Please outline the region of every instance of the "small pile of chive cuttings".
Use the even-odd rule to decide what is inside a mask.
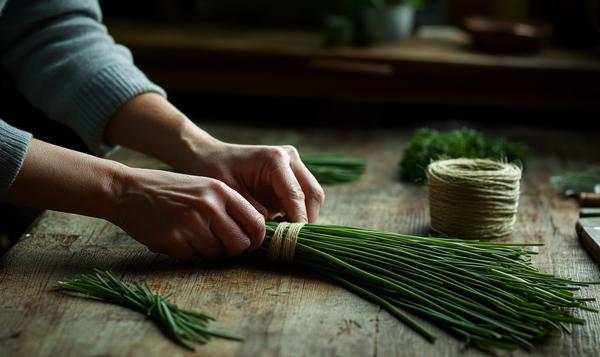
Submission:
[[[230,339],[239,340],[242,339],[228,332],[207,327],[207,323],[215,318],[203,314],[181,309],[174,304],[164,300],[170,297],[152,293],[146,282],[143,286],[138,282],[131,286],[117,280],[110,271],[102,271],[95,269],[96,275],[82,275],[74,280],[66,280],[57,282],[60,288],[77,291],[101,298],[144,313],[156,322],[177,342],[191,350],[195,350],[195,346],[185,340],[196,341],[205,344],[212,335]]]
[[[587,301],[596,301],[592,298],[575,298],[572,292],[580,287],[600,282],[577,282],[542,273],[532,266],[530,257],[537,252],[525,250],[521,246],[542,246],[543,244],[494,243],[469,240],[418,237],[380,231],[329,225],[305,224],[297,235],[293,264],[311,269],[330,278],[358,294],[379,304],[432,342],[437,338],[400,309],[408,311],[439,325],[468,344],[514,350],[520,346],[531,351],[535,339],[543,338],[551,328],[563,328],[571,333],[566,324],[585,324],[585,319],[573,317],[565,309],[579,309],[597,313],[598,310],[583,305]],[[264,242],[254,254],[264,258],[269,257],[269,247],[278,222],[267,222],[267,232]]]
[[[600,186],[600,165],[590,165],[581,171],[576,171],[564,172],[550,177],[551,184],[567,189],[567,188],[582,192],[593,192],[600,193],[597,191]]]
[[[317,153],[313,154],[304,154],[300,156],[302,161],[320,184],[332,184],[349,182],[358,180],[366,169],[366,161],[362,159],[347,157],[342,154],[328,153]]]

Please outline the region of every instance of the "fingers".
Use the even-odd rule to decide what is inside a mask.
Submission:
[[[274,170],[271,175],[271,180],[273,188],[282,205],[288,219],[294,222],[303,222],[312,223],[316,222],[320,208],[324,201],[324,191],[318,182],[302,162],[296,149],[290,146],[281,147],[285,153],[284,161],[280,163],[280,167]]]
[[[208,205],[209,212],[205,213],[203,219],[209,223],[203,225],[199,236],[192,239],[191,243],[204,259],[213,260],[221,257],[230,258],[258,248],[264,239],[265,231],[265,218],[245,199],[237,192],[222,183],[215,181],[212,188],[213,196]]]
[[[245,187],[231,187],[233,188],[243,196],[243,198],[247,200],[254,208],[257,211],[262,215],[264,219],[263,221],[269,219],[271,213],[269,209],[267,208],[251,195]]]
[[[188,262],[194,262],[200,259],[207,260],[215,260],[223,256],[226,249],[224,245],[217,236],[213,233],[208,225],[198,225],[191,230],[184,227],[190,224],[184,221],[178,222],[178,230],[171,232],[156,243],[150,242],[147,246],[153,253],[165,254],[177,259]]]
[[[232,257],[257,248],[263,241],[266,229],[264,215],[258,211],[251,203],[234,190],[223,184],[219,185],[220,191],[216,193],[219,198],[224,200],[223,211],[213,217],[211,221],[211,228],[221,241],[225,247],[225,257]]]
[[[321,186],[312,174],[301,161],[299,157],[298,158],[297,164],[292,164],[292,170],[297,178],[300,185],[305,195],[305,202],[308,219],[308,223],[315,223],[318,217],[320,209],[324,202],[325,196],[324,192]]]
[[[207,260],[236,256],[259,247],[265,235],[265,218],[242,196],[222,182],[209,178],[171,173],[151,170],[131,169],[131,179],[118,203],[119,209],[118,219],[115,223],[127,232],[130,236],[144,244],[153,252],[162,253],[181,260],[193,262],[200,258]]]
[[[308,223],[308,215],[305,202],[305,195],[298,181],[289,166],[273,171],[272,174],[271,181],[275,193],[281,202],[284,211],[289,220],[293,222],[299,222]]]
[[[225,255],[227,249],[219,237],[211,230],[210,226],[203,225],[196,230],[192,236],[188,237],[184,243],[179,245],[178,250],[182,248],[181,245],[190,245],[201,257],[204,260],[210,261],[218,259]]]
[[[241,196],[228,200],[226,205],[227,215],[231,217],[236,224],[232,233],[241,234],[244,238],[243,246],[236,246],[236,244],[231,244],[230,252],[235,255],[256,250],[262,243],[266,233],[265,216],[259,212],[242,197]],[[226,237],[231,237],[235,239],[235,234],[222,236]],[[256,203],[262,207],[257,201]]]

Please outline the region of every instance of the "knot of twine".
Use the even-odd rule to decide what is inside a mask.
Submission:
[[[429,164],[426,169],[429,196],[431,223],[431,228],[441,236],[461,238],[495,238],[505,236],[512,233],[516,219],[520,190],[521,168],[514,164],[486,159],[472,159],[461,158],[436,161]]]
[[[283,222],[279,223],[271,239],[268,255],[268,260],[272,262],[282,262],[288,264],[292,264],[295,252],[295,248],[298,235],[305,223],[293,223]]]

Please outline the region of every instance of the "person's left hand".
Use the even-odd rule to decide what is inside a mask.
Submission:
[[[312,174],[306,167],[301,160],[297,150],[291,146],[269,146],[228,144],[214,139],[209,146],[205,146],[198,160],[193,166],[191,174],[206,176],[220,180],[238,192],[245,198],[267,219],[271,219],[277,216],[282,216],[286,221],[312,223],[316,222],[320,208],[324,201],[324,191]]]

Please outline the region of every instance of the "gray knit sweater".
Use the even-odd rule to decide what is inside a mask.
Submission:
[[[108,121],[117,109],[129,99],[144,92],[154,91],[166,96],[165,92],[151,81],[134,65],[130,51],[124,47],[115,43],[101,22],[101,11],[97,0],[0,0],[0,69],[14,79],[18,89],[26,96],[32,105],[40,109],[51,119],[64,123],[76,132],[91,150],[101,156],[113,148],[102,141],[103,131]],[[0,200],[4,197],[19,171],[32,135],[7,124],[0,119]]]

